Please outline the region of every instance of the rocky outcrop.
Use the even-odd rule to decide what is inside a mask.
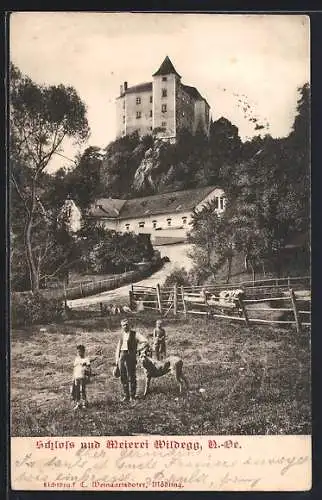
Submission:
[[[164,168],[164,164],[162,161],[162,157],[167,147],[167,145],[161,141],[155,141],[154,145],[150,148],[146,150],[144,157],[135,173],[132,185],[133,189],[137,192],[151,188],[154,190],[159,183],[160,179],[160,173],[161,175]]]

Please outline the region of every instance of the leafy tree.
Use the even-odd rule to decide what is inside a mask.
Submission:
[[[201,210],[194,211],[192,215],[192,229],[188,237],[188,241],[194,245],[191,256],[199,270],[205,277],[211,273],[215,278],[219,269],[226,261],[228,265],[226,281],[229,282],[231,274],[231,267],[233,255],[233,242],[230,234],[227,230],[227,222],[226,218],[216,213],[215,208],[215,201],[207,203]]]
[[[71,169],[61,168],[52,177],[51,181],[45,194],[45,199],[48,204],[58,209],[68,197],[72,199],[80,209],[86,210],[96,199],[105,194],[104,190],[104,186],[101,181],[101,173],[103,156],[99,148],[90,146],[84,152],[76,158],[76,166]]]
[[[37,197],[41,188],[42,175],[53,155],[59,152],[65,138],[72,138],[77,142],[85,140],[89,132],[85,105],[80,99],[74,88],[61,85],[55,86],[36,85],[29,77],[22,74],[17,67],[11,64],[10,73],[10,179],[23,208],[21,215],[24,221],[24,242],[26,258],[30,277],[30,285],[33,292],[37,291],[40,285],[39,276],[39,266],[42,262],[44,249],[34,249],[33,238],[37,208]]]
[[[116,273],[123,272],[135,269],[135,264],[144,260],[151,261],[154,252],[149,235],[137,235],[131,232],[122,234],[117,232],[105,229],[102,225],[98,224],[93,226],[87,221],[79,234],[82,239],[82,260],[84,268],[87,272],[102,273]]]

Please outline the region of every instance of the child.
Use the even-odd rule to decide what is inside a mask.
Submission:
[[[90,362],[89,358],[85,357],[85,349],[84,345],[77,345],[77,355],[74,362],[73,379],[71,390],[71,397],[76,403],[74,409],[81,408],[79,407],[85,408],[87,405],[86,389],[86,385],[90,382],[91,370]]]
[[[165,358],[166,354],[166,335],[165,330],[163,327],[161,319],[156,321],[156,326],[153,332],[153,344],[156,357],[157,360],[161,360]]]

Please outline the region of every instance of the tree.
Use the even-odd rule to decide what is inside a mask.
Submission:
[[[105,194],[104,186],[101,181],[101,174],[103,155],[98,147],[90,146],[80,155],[75,159],[76,165],[73,169],[59,169],[52,178],[46,191],[44,199],[51,206],[59,207],[64,203],[67,198],[71,198],[75,202],[77,206],[86,211],[92,203],[98,198]]]
[[[188,241],[194,245],[194,248],[191,256],[201,273],[206,276],[212,273],[215,278],[219,269],[226,261],[228,265],[226,281],[229,282],[231,274],[231,266],[233,255],[233,242],[230,234],[227,228],[227,222],[226,218],[216,213],[215,208],[215,201],[210,201],[200,210],[194,211],[192,215],[192,229],[188,237]]]
[[[122,234],[111,230],[105,229],[101,224],[93,225],[87,221],[78,235],[82,237],[82,260],[85,268],[88,272],[101,273],[117,273],[135,269],[135,264],[144,260],[151,261],[154,253],[149,235],[142,234],[137,235],[131,232]]]
[[[10,180],[23,206],[24,232],[24,244],[27,263],[29,271],[31,291],[36,292],[39,288],[39,265],[43,257],[40,249],[36,250],[33,246],[33,235],[35,219],[37,211],[37,196],[41,186],[42,175],[53,155],[59,152],[65,138],[73,138],[76,144],[87,139],[89,129],[86,114],[86,108],[74,88],[62,85],[54,86],[37,85],[28,77],[22,74],[17,67],[11,64],[10,75]]]

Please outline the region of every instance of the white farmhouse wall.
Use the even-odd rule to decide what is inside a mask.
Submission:
[[[196,206],[196,211],[201,210],[206,203],[212,201],[217,197],[219,201],[218,210],[217,208],[216,212],[219,213],[223,213],[225,209],[226,203],[226,197],[224,192],[223,189],[219,188],[215,188],[205,199]],[[223,202],[220,202],[221,198]]]
[[[100,217],[99,222],[107,229],[114,230],[118,232],[132,232],[136,234],[143,233],[151,235],[152,239],[157,236],[168,237],[179,237],[186,238],[187,234],[191,229],[192,219],[192,211],[183,211],[179,212],[174,212],[166,214],[157,214],[121,219],[116,219]],[[215,188],[205,199],[196,206],[196,211],[201,210],[205,204],[217,198],[218,200],[218,208],[216,212],[221,215],[225,210],[226,200],[224,191],[220,188]]]

